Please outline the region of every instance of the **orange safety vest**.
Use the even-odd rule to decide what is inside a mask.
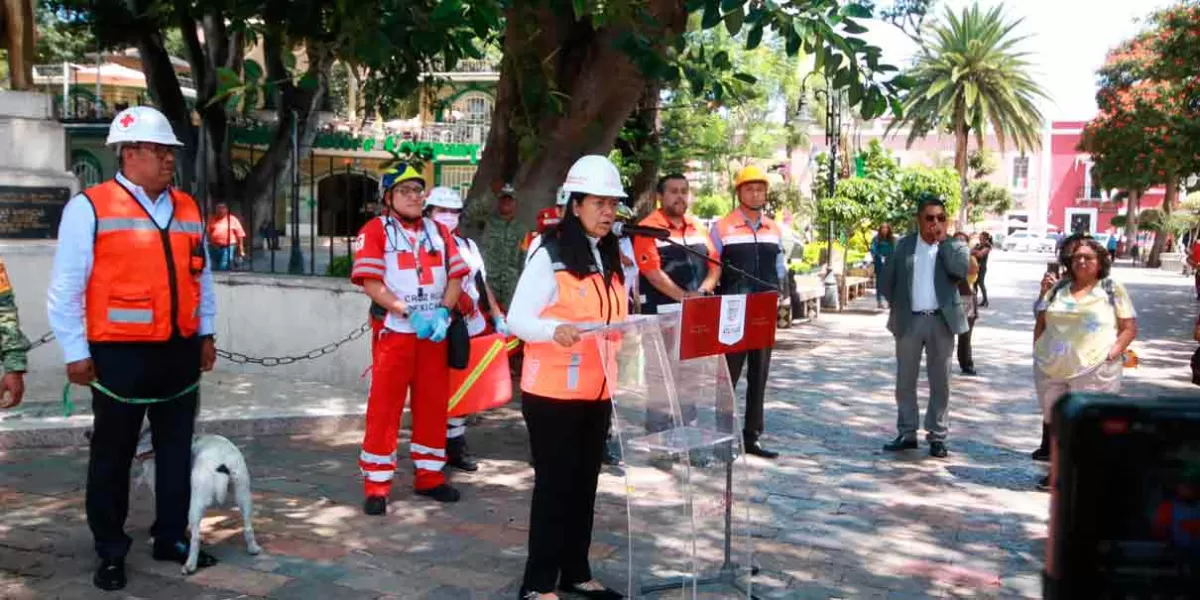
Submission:
[[[204,222],[196,201],[190,196],[174,189],[169,190],[174,214],[167,228],[161,230],[131,192],[114,180],[87,189],[83,193],[92,205],[96,219],[93,266],[85,294],[87,337],[91,342],[166,342],[173,334],[189,338],[199,330],[200,279],[205,263],[203,244]]]
[[[563,347],[554,341],[525,343],[521,389],[528,393],[548,398],[564,400],[604,400],[612,398],[605,373],[616,373],[617,344],[612,341],[600,341],[586,336],[582,341],[570,347]],[[624,321],[628,312],[626,288],[614,273],[610,285],[606,285],[601,273],[594,267],[589,275],[581,279],[568,272],[558,256],[557,240],[543,240],[543,246],[549,254],[557,283],[557,299],[540,313],[541,317],[569,323],[614,323]],[[601,354],[608,363],[606,370]]]

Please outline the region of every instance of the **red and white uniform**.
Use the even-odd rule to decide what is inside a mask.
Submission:
[[[409,319],[390,312],[374,344],[372,373],[366,418],[366,431],[359,463],[367,496],[388,496],[396,467],[397,437],[406,396],[411,392],[413,429],[410,453],[416,470],[415,489],[432,489],[445,483],[444,474],[449,372],[446,343],[417,339]],[[365,224],[357,239],[351,281],[359,285],[369,279],[382,280],[389,290],[404,302],[411,313],[436,310],[442,303],[448,281],[465,277],[469,271],[452,240],[449,230],[429,219],[423,219],[411,230],[392,217],[378,217]]]
[[[463,282],[463,293],[460,298],[459,307],[465,318],[470,337],[475,337],[484,333],[488,325],[488,320],[480,308],[480,301],[485,291],[478,288],[476,274],[482,275],[485,281],[487,276],[482,255],[477,245],[471,239],[455,235],[455,239],[459,253],[467,267],[469,272]]]

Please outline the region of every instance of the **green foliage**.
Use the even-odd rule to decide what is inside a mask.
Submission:
[[[691,207],[691,212],[696,216],[702,218],[711,218],[720,217],[730,213],[734,207],[732,201],[727,195],[701,195],[696,198]]]
[[[909,229],[915,219],[918,196],[925,191],[939,196],[945,200],[948,214],[956,214],[962,204],[958,175],[954,170],[946,167],[928,167],[919,165],[901,170],[900,184],[903,201],[902,210],[892,215],[892,220],[886,221],[893,225],[894,229],[901,231]]]
[[[96,51],[96,39],[77,14],[65,13],[60,16],[46,3],[35,2],[35,16],[37,31],[35,47],[35,60],[41,64],[80,60],[85,53]]]
[[[325,276],[345,279],[349,277],[351,272],[353,260],[352,256],[338,256],[331,261],[325,272]]]
[[[1006,187],[993,184],[983,180],[976,180],[969,183],[968,188],[969,222],[974,223],[982,222],[987,214],[1002,215],[1012,209],[1014,202],[1012,195]]]

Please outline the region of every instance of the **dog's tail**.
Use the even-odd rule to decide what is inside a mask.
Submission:
[[[228,490],[230,477],[230,470],[226,465],[222,464],[217,467],[214,476],[215,489],[214,490],[216,504],[219,506],[224,506]]]

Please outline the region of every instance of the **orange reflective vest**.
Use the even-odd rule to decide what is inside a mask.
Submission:
[[[200,279],[205,263],[203,244],[204,222],[196,201],[190,196],[174,189],[169,190],[174,215],[165,230],[159,227],[130,191],[115,181],[107,181],[82,192],[92,205],[96,218],[93,266],[85,294],[87,337],[91,342],[145,342],[166,341],[174,335],[191,338],[199,330]]]
[[[612,398],[605,373],[616,374],[617,340],[585,336],[583,340],[570,347],[563,347],[554,341],[525,343],[521,388],[524,392],[548,398],[564,400],[604,400]],[[614,323],[626,320],[628,309],[626,288],[614,273],[608,285],[597,268],[582,279],[568,272],[558,256],[556,239],[542,242],[554,266],[557,285],[557,299],[540,313],[542,317],[569,323]]]

